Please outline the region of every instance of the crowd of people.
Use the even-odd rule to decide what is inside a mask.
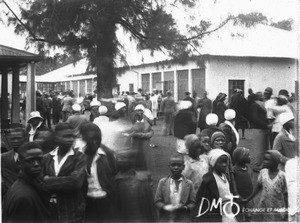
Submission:
[[[53,92],[45,93],[37,92],[36,111],[31,112],[25,128],[18,127],[10,130],[8,140],[9,151],[1,154],[2,200],[2,218],[3,222],[181,222],[296,221],[299,215],[295,196],[297,189],[296,171],[298,160],[294,127],[294,118],[295,108],[293,100],[286,89],[279,91],[278,96],[273,98],[273,89],[269,87],[263,92],[254,93],[249,89],[249,97],[245,98],[242,90],[236,88],[228,103],[226,93],[219,93],[214,101],[210,100],[206,91],[201,99],[194,93],[186,92],[183,99],[176,103],[170,90],[165,95],[159,90],[144,94],[141,88],[137,93],[123,92],[112,100],[99,99],[91,94],[75,98],[72,91],[63,93]],[[153,195],[150,166],[154,165],[154,158],[149,149],[156,146],[151,141],[159,117],[163,118],[163,135],[174,137],[176,148],[167,162],[171,173],[160,180]],[[239,143],[247,137],[252,148],[239,147]],[[259,176],[254,180],[255,172]],[[241,137],[238,129],[242,130]]]

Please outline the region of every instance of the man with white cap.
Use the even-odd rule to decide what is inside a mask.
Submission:
[[[282,155],[282,164],[285,164],[287,160],[295,157],[296,155],[296,139],[293,133],[294,127],[294,117],[292,113],[285,113],[280,116],[280,117],[279,121],[282,125],[283,126],[280,133],[277,135],[274,141],[273,150],[278,150]]]
[[[102,133],[102,143],[106,145],[106,143],[110,136],[107,134],[105,130],[106,130],[109,124],[109,117],[106,116],[106,115],[108,111],[107,107],[103,105],[101,105],[98,110],[99,114],[99,116],[98,117],[94,119],[93,123],[95,124],[101,129]]]
[[[72,104],[73,115],[69,116],[69,117],[66,122],[70,124],[74,129],[75,133],[75,135],[79,135],[78,134],[80,130],[81,125],[88,122],[88,121],[85,115],[81,114],[81,106],[78,104],[74,104],[73,106]]]
[[[29,141],[32,142],[34,138],[35,135],[40,131],[44,131],[48,129],[43,123],[43,118],[38,111],[32,111],[30,114],[30,116],[27,122],[28,124],[26,128],[26,130],[29,134]]]
[[[95,118],[99,116],[99,114],[98,110],[101,105],[101,102],[96,99],[98,98],[93,98],[93,99],[90,104],[91,111],[90,120],[90,121],[94,121]]]

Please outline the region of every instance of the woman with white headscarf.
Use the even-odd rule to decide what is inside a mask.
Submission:
[[[209,152],[208,157],[209,162],[211,169],[208,173],[203,176],[203,180],[199,189],[197,193],[196,201],[198,205],[196,209],[200,213],[205,213],[200,216],[196,217],[195,221],[208,222],[236,222],[235,216],[232,216],[232,207],[231,202],[233,198],[230,199],[233,195],[232,183],[226,174],[227,165],[228,165],[229,154],[221,149],[214,149]],[[213,201],[216,205],[220,199],[221,201],[220,206],[212,206]],[[233,204],[237,205],[234,201]],[[205,210],[209,210],[206,213]],[[202,200],[206,199],[206,201]]]

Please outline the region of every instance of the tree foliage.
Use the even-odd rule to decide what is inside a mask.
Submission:
[[[275,27],[278,28],[283,29],[289,31],[291,31],[293,27],[293,19],[286,19],[288,20],[284,20],[276,22],[277,23],[272,22],[270,25]]]

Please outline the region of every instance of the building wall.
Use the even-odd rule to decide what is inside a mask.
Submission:
[[[132,86],[133,83],[133,91],[136,92],[137,92],[137,89],[141,87],[139,85],[138,87],[139,79],[137,71],[133,70],[128,70],[122,75],[117,77],[117,84],[121,85],[120,86],[120,92],[125,91],[130,91],[130,85]]]
[[[252,88],[254,92],[259,91],[263,91],[267,87],[273,88],[274,95],[276,95],[280,89],[286,89],[290,92],[295,92],[295,84],[297,72],[297,66],[295,61],[287,59],[253,58],[240,58],[218,57],[211,57],[206,64],[206,89],[209,93],[209,97],[214,99],[220,91],[228,94],[228,79],[245,80],[245,85],[246,97],[248,88]]]

